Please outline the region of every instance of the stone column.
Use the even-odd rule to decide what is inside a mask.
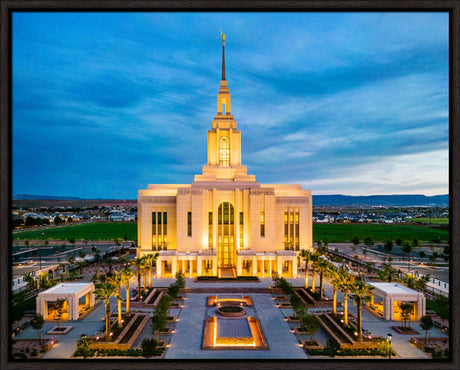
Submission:
[[[393,320],[394,316],[394,312],[393,307],[390,307],[390,303],[393,303],[389,300],[391,299],[387,296],[385,296],[383,300],[383,309],[384,319],[387,320]]]
[[[293,278],[297,278],[297,256],[294,256],[292,259],[292,276]]]
[[[88,292],[89,293],[85,294],[85,304],[87,307],[90,303],[90,294],[92,293]]]
[[[241,276],[242,274],[242,256],[238,255],[237,256],[237,276]]]
[[[253,276],[257,276],[257,256],[253,256],[252,259],[252,272]]]
[[[197,277],[202,275],[202,258],[199,254],[197,257]]]
[[[283,272],[282,268],[282,264],[283,262],[281,257],[277,256],[277,274],[278,272],[280,279],[282,276]]]
[[[163,264],[163,259],[160,257],[158,257],[156,263],[156,272],[157,278],[161,278],[162,274]]]
[[[272,273],[272,261],[270,258],[269,263],[269,277],[271,277]]]

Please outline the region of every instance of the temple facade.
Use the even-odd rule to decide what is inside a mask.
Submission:
[[[312,250],[312,202],[311,191],[302,189],[301,185],[265,185],[257,182],[254,175],[248,175],[246,167],[241,164],[241,133],[231,112],[231,97],[226,79],[225,64],[225,40],[223,35],[222,56],[222,76],[217,96],[217,111],[207,135],[208,162],[190,184],[151,184],[144,190],[138,190],[138,257],[151,253],[158,253],[156,272],[157,277],[174,277],[177,272],[183,272],[186,277],[209,276],[227,277],[242,276],[270,277],[275,272],[284,277],[296,277],[299,263],[298,252],[303,249]]]

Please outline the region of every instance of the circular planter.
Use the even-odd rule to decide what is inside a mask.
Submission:
[[[217,309],[217,313],[222,316],[225,317],[235,317],[242,316],[245,314],[245,310],[241,306],[229,305],[225,305],[227,306],[218,307]]]

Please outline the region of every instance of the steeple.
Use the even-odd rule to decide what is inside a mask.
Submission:
[[[228,86],[227,84],[225,66],[225,34],[221,32],[222,40],[222,77],[217,98],[217,113],[216,120],[221,116],[227,116],[228,119],[231,114],[231,99]]]
[[[225,34],[221,32],[222,40],[222,47],[223,45],[222,52],[222,80],[226,80],[225,65]]]

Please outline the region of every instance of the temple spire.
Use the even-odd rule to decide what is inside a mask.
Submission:
[[[221,31],[220,31],[222,38],[222,43],[223,47],[222,52],[222,80],[224,81],[226,80],[225,65],[225,34]]]

